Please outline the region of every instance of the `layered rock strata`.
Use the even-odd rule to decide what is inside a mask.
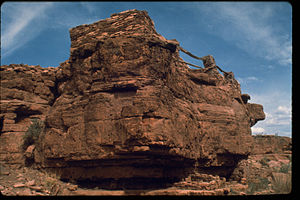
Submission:
[[[23,142],[23,136],[30,124],[30,119],[37,118],[45,121],[46,114],[53,103],[56,96],[55,74],[58,68],[43,68],[39,66],[33,66],[12,64],[8,66],[6,65],[0,67],[1,83],[1,101],[0,106],[1,110],[0,117],[0,132],[1,136],[0,145],[0,160],[4,161],[11,164],[24,164],[24,159],[21,145]]]
[[[38,117],[45,121],[45,128],[34,151],[34,161],[42,167],[54,169],[64,179],[107,181],[118,179],[125,184],[133,181],[146,183],[148,179],[152,183],[177,181],[195,171],[202,173],[210,173],[228,177],[239,160],[250,154],[253,149],[253,140],[250,127],[258,121],[265,118],[262,105],[247,103],[249,95],[241,94],[240,86],[233,76],[224,76],[216,70],[190,69],[179,56],[178,42],[166,39],[156,32],[153,22],[145,11],[130,10],[113,15],[109,18],[89,25],[83,25],[70,29],[71,43],[70,59],[57,68],[45,68],[17,65],[1,66],[1,90],[6,92],[1,93],[1,143],[11,143],[2,139],[9,135],[23,134],[30,123],[30,118]],[[1,145],[1,153],[9,150]]]
[[[267,154],[291,154],[292,152],[292,143],[291,138],[287,137],[278,136],[270,135],[256,135],[258,136],[254,136],[254,142],[253,149],[251,153],[251,154],[255,155],[258,154],[262,155]]]

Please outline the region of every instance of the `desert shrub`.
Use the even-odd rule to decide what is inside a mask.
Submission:
[[[272,179],[271,184],[272,182],[272,188],[276,193],[281,194],[286,194],[291,192],[292,185],[291,180],[291,174],[281,173],[273,173],[272,175]]]
[[[29,146],[36,143],[38,139],[40,134],[44,129],[44,122],[38,119],[32,119],[31,122],[32,122],[25,133],[24,138],[23,149],[26,150],[28,146]]]
[[[266,178],[259,177],[256,181],[250,182],[249,181],[248,188],[248,194],[254,194],[254,192],[260,191],[268,188],[269,180]]]
[[[283,164],[279,170],[279,172],[284,173],[288,173],[289,170],[291,170],[291,163],[290,162],[287,164]]]
[[[264,157],[259,161],[263,166],[269,166],[268,163],[270,160],[268,158]]]

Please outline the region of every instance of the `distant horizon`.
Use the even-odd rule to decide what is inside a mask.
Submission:
[[[251,98],[250,103],[262,104],[267,118],[251,128],[253,135],[259,134],[284,136],[292,138],[291,112],[292,82],[292,6],[287,2],[4,2],[1,7],[1,65],[17,64],[32,65],[39,65],[43,67],[57,67],[70,57],[70,42],[69,29],[82,24],[90,24],[103,19],[109,18],[111,14],[131,9],[146,10],[153,21],[157,32],[167,39],[176,39],[182,47],[198,56],[213,55],[217,64],[226,71],[232,71],[241,86],[242,93],[248,93]],[[181,53],[180,56],[186,61],[203,67],[203,64]]]

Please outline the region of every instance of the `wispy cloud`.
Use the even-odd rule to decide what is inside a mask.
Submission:
[[[290,107],[286,106],[281,106],[281,105],[277,107],[277,109],[278,113],[287,114],[287,115],[291,114],[291,110]]]
[[[98,3],[92,2],[80,2],[80,5],[86,9],[90,14],[92,14],[97,11],[98,7],[97,8]]]
[[[292,120],[291,111],[291,106],[289,100],[285,97],[290,95],[283,91],[273,90],[275,91],[268,91],[264,94],[260,94],[251,93],[251,101],[264,105],[264,111],[266,115],[266,119],[257,123],[252,129],[252,133],[261,133],[258,131],[264,129],[264,134],[273,134],[277,133],[284,136],[291,136],[291,124]]]
[[[237,77],[238,82],[241,84],[247,84],[251,82],[254,82],[261,81],[261,80],[254,76],[250,76],[248,77],[243,77],[243,78],[241,77]]]
[[[276,13],[278,18],[279,16],[276,10],[279,4],[261,4],[258,2],[254,3],[246,2],[239,3],[233,2],[219,2],[215,3],[207,3],[204,7],[201,3],[199,7],[204,17],[202,21],[208,18],[213,22],[206,27],[202,27],[211,33],[219,36],[251,54],[268,60],[276,61],[281,65],[290,65],[292,61],[292,46],[291,35],[287,35],[283,27],[274,27],[272,22],[274,22]]]
[[[53,7],[49,13],[49,18],[51,18],[50,27],[56,29],[56,28],[60,28],[69,29],[79,25],[93,23],[100,20],[102,18],[98,16],[104,13],[101,11],[101,7],[99,6],[99,2],[55,2],[54,4],[53,2]]]
[[[20,47],[36,36],[41,30],[37,26],[32,23],[37,22],[43,17],[46,10],[52,6],[52,3],[36,3],[14,2],[10,2],[8,3],[4,3],[1,8],[1,17],[2,21],[1,26],[1,50],[2,58],[10,54],[18,48]]]

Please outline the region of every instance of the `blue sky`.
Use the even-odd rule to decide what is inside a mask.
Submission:
[[[266,120],[258,122],[252,129],[253,134],[261,133],[266,134],[276,134],[286,136],[291,136],[292,59],[292,6],[286,2],[48,2],[44,3],[34,2],[7,2],[1,5],[1,65],[13,63],[17,64],[22,63],[30,65],[40,65],[44,67],[51,66],[55,67],[69,58],[70,42],[69,29],[77,25],[88,24],[110,17],[111,14],[130,9],[146,10],[154,22],[157,32],[169,39],[177,39],[183,47],[198,56],[213,55],[218,65],[226,71],[233,71],[236,78],[241,84],[242,93],[248,93],[251,97],[250,103],[258,103],[263,105],[266,116]],[[183,60],[202,66],[201,61],[195,60],[181,53]]]

